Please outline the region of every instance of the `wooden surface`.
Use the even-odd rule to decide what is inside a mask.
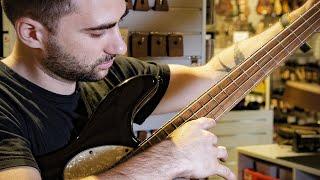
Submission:
[[[303,108],[316,111],[320,111],[320,85],[316,84],[305,83],[301,82],[296,82],[290,81],[286,83],[285,92],[283,98],[284,101],[287,102],[292,105]]]

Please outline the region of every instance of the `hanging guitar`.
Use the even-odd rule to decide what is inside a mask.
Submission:
[[[283,62],[313,34],[320,31],[320,0],[310,9],[289,26],[243,62],[232,70],[231,73],[211,88],[178,114],[146,140],[140,143],[134,135],[132,128],[133,121],[136,116],[141,117],[140,110],[155,93],[161,82],[157,77],[147,75],[135,77],[126,81],[111,91],[98,107],[76,140],[66,147],[43,157],[38,157],[38,164],[42,172],[52,177],[69,179],[83,177],[103,172],[124,161],[167,138],[169,134],[186,122],[205,116],[218,120],[226,113],[234,107],[252,89],[275,69],[280,66]]]
[[[261,15],[271,15],[272,11],[272,8],[270,0],[259,0],[258,4],[256,8],[257,13]]]
[[[215,6],[215,10],[218,15],[225,16],[231,16],[233,12],[233,8],[232,4],[230,0],[219,0],[219,3]]]

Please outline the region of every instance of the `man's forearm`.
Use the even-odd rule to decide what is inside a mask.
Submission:
[[[262,33],[246,40],[239,42],[228,48],[223,51],[214,57],[212,59],[207,65],[208,66],[219,72],[220,76],[223,76],[230,72],[233,67],[241,63],[242,62],[251,55],[253,54],[269,41],[283,30],[283,26],[278,22],[272,26]],[[305,10],[305,8],[300,8],[295,11],[289,14],[289,18],[290,22],[292,22],[300,16]]]
[[[176,158],[176,154],[169,148],[172,146],[170,141],[164,141],[158,144],[144,152],[132,158],[126,162],[121,164],[118,166],[104,173],[100,174],[96,176],[91,176],[84,179],[85,180],[92,180],[113,179],[122,179],[126,180],[147,179],[172,179],[178,176],[184,171],[183,166],[179,166]]]

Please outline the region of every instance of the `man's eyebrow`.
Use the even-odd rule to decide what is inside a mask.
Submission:
[[[95,27],[85,28],[82,30],[86,31],[90,31],[101,30],[113,28],[118,22],[113,22],[115,23],[108,23],[99,25]],[[121,20],[129,13],[129,9],[127,7],[126,10],[120,19]]]
[[[129,14],[129,10],[126,6],[126,9],[124,13],[120,19],[121,19],[121,20]]]
[[[113,23],[108,23],[99,25],[95,27],[86,28],[82,29],[85,31],[89,31],[102,30],[109,29],[115,26],[116,26],[117,22]]]

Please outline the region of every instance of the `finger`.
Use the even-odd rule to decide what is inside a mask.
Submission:
[[[236,180],[236,176],[235,175],[229,168],[223,165],[219,164],[217,167],[216,171],[216,175],[220,176],[228,180]]]
[[[216,121],[214,119],[202,117],[203,118],[198,118],[200,119],[196,120],[201,129],[207,130],[215,126],[216,125]]]
[[[205,135],[207,136],[209,141],[212,142],[213,145],[216,146],[218,142],[218,137],[212,133],[208,131],[204,131]]]
[[[226,148],[223,146],[219,146],[218,149],[218,153],[217,158],[225,162],[228,158],[228,154]]]

